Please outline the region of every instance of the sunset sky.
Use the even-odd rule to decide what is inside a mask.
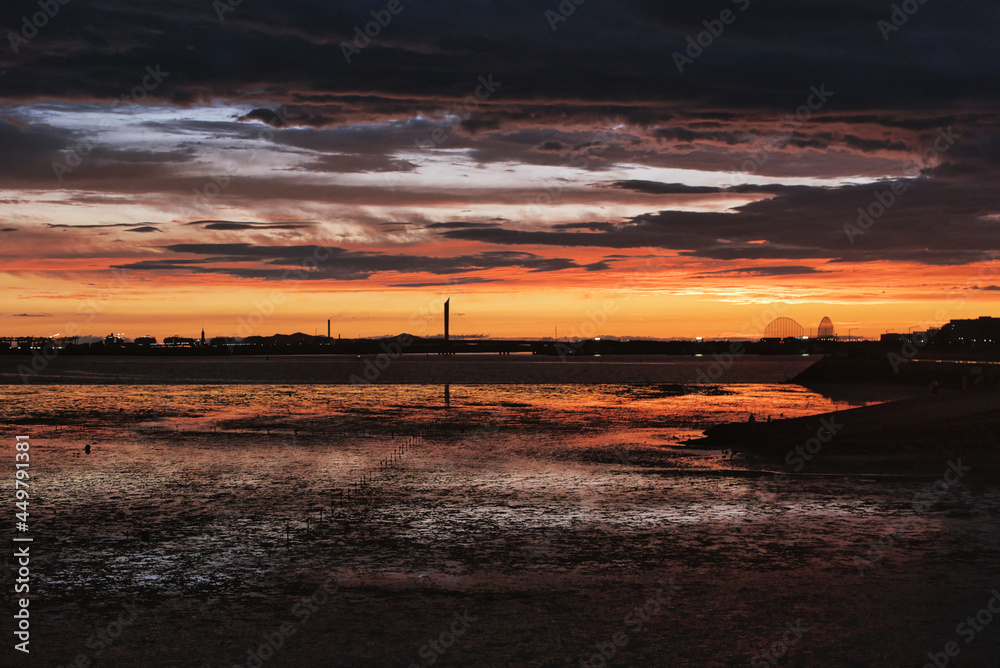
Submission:
[[[1000,145],[1000,6],[991,1],[900,3],[847,0],[826,3],[750,0],[686,3],[593,0],[324,2],[71,0],[66,5],[10,0],[0,10],[4,32],[0,80],[0,335],[104,334],[183,336],[323,332],[330,317],[334,335],[440,334],[439,305],[450,296],[457,333],[498,336],[572,336],[592,321],[604,336],[711,337],[754,335],[775,314],[791,317],[813,330],[828,315],[841,335],[876,335],[1000,312]]]

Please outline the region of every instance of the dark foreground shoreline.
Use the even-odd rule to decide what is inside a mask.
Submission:
[[[822,461],[834,457],[895,457],[884,461],[899,462],[901,456],[914,461],[964,455],[988,466],[995,474],[1000,464],[1000,388],[988,388],[966,391],[950,391],[793,419],[720,424],[706,429],[704,437],[688,442],[697,447],[722,448],[778,459],[790,464],[805,461]]]
[[[197,387],[66,387],[113,376],[115,369],[52,367],[65,383],[7,388],[27,413],[7,430],[32,436],[31,658],[13,665],[185,668],[529,666],[866,667],[924,665],[952,642],[960,643],[962,666],[996,666],[999,621],[984,626],[969,643],[955,628],[990,605],[1000,580],[1000,486],[982,458],[995,412],[996,396],[985,391],[945,392],[862,409],[774,422],[775,442],[795,448],[815,436],[824,417],[843,425],[800,472],[777,456],[727,460],[718,453],[656,441],[657,417],[629,413],[650,388],[622,393],[619,429],[608,429],[607,409],[587,409],[584,388],[550,387],[578,412],[513,403],[482,397],[455,410],[409,407],[403,399],[360,402],[348,413],[343,402],[304,415],[302,385],[205,388],[206,402],[160,416],[168,393],[189,398]],[[603,360],[557,367],[591,380],[613,369],[619,382],[654,372]],[[886,440],[911,445],[916,437],[928,450],[863,455]],[[247,412],[230,414],[208,399],[228,391]],[[753,378],[751,359],[722,379]],[[937,423],[954,423],[949,440],[935,440]],[[13,470],[13,449],[0,452],[0,466]],[[677,368],[650,365],[660,377],[676,377]],[[16,565],[10,556],[2,566],[11,575]],[[316,371],[305,358],[298,370]]]
[[[399,442],[384,430],[331,438],[318,428],[291,443],[288,435],[153,432],[140,438],[123,421],[86,456],[79,451],[86,436],[33,440],[39,515],[32,550],[32,663],[23,665],[176,668],[416,666],[683,666],[718,668],[758,665],[868,667],[921,664],[956,637],[955,624],[986,606],[1000,578],[1000,489],[957,483],[924,504],[932,478],[853,475],[795,476],[781,482],[769,476],[676,470],[689,455],[683,449],[643,450],[636,464],[575,459],[572,445],[528,456],[512,453],[527,439],[566,443],[573,435],[500,430],[492,434],[410,439],[397,463],[385,471],[377,466]],[[345,457],[353,457],[374,479],[349,501],[332,503],[329,486],[344,487]],[[988,626],[973,644],[962,647],[964,665],[993,666],[998,640]]]

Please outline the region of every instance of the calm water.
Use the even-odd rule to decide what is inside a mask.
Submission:
[[[456,433],[468,430],[512,430],[525,433],[571,432],[578,436],[654,430],[660,442],[671,442],[697,435],[708,424],[747,419],[752,412],[760,419],[808,415],[866,403],[872,400],[838,401],[797,385],[764,383],[709,386],[573,384],[553,385],[190,385],[154,386],[62,385],[0,386],[5,422],[31,426],[40,435],[99,440],[106,435],[169,433],[176,435],[214,433],[251,435],[372,431],[410,433],[423,432]]]
[[[523,355],[463,355],[451,357],[406,355],[395,360],[365,356],[302,355],[298,356],[243,356],[190,358],[128,357],[99,356],[93,357],[58,356],[29,378],[31,384],[226,384],[231,383],[346,384],[365,376],[378,383],[452,383],[475,384],[520,383],[698,383],[700,371],[713,383],[750,383],[783,382],[815,362],[819,356],[743,356],[723,359],[721,363],[713,357],[661,356],[608,356],[562,360],[558,357]],[[9,355],[0,357],[0,383],[23,384],[18,366],[28,364],[31,358]]]

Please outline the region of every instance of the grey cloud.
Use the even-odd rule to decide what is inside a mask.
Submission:
[[[568,258],[549,258],[519,251],[488,251],[476,254],[451,257],[436,257],[349,250],[337,247],[301,246],[267,246],[238,243],[224,244],[169,244],[162,249],[173,253],[201,255],[201,259],[176,259],[144,260],[115,267],[136,270],[181,270],[199,273],[223,274],[247,278],[321,280],[363,280],[380,273],[428,273],[441,275],[460,274],[505,267],[520,267],[531,274],[574,269],[598,271],[609,267],[602,262],[583,266]],[[261,266],[255,268],[209,266],[228,262],[258,262]],[[316,267],[312,268],[311,258],[326,258],[316,261]]]

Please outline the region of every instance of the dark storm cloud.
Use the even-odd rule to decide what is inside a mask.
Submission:
[[[71,134],[69,130],[57,130],[50,128],[27,127],[14,124],[8,121],[0,120],[0,148],[6,156],[16,159],[42,152],[58,151],[64,149],[68,144]]]
[[[640,180],[613,181],[611,187],[649,194],[698,194],[717,193],[722,191],[721,188],[702,186],[691,186],[680,184],[664,183]]]
[[[659,128],[653,131],[653,136],[659,140],[670,140],[687,142],[691,142],[701,140],[717,142],[728,145],[734,145],[740,143],[746,139],[745,135],[740,133],[715,131],[695,131],[680,127],[671,127],[669,128]]]
[[[186,225],[199,225],[208,230],[224,231],[259,230],[281,230],[304,229],[313,228],[313,223],[304,222],[286,223],[273,223],[233,221],[213,220],[201,220],[186,223]]]
[[[585,223],[575,223],[557,224],[552,226],[552,229],[561,230],[580,230],[603,231],[609,231],[614,229],[615,225],[607,222],[589,222]]]
[[[46,224],[47,227],[51,229],[65,228],[74,229],[96,229],[105,228],[128,227],[134,227],[134,224],[130,223],[110,223],[108,224],[83,224],[79,225],[57,224]]]
[[[75,134],[68,130],[46,127],[23,127],[0,119],[0,175],[7,179],[30,180],[43,180],[51,184],[55,182],[51,164],[69,144]]]
[[[603,271],[611,268],[607,262],[603,261],[598,261],[600,262],[591,263],[584,266],[587,271]]]
[[[147,233],[160,232],[162,231],[153,226],[142,226],[138,227],[124,230],[128,232]]]
[[[257,120],[278,128],[286,126],[287,123],[282,114],[275,110],[264,108],[257,108],[238,118],[238,120],[243,121]]]
[[[638,0],[582,6],[554,32],[543,14],[547,7],[525,0],[497,3],[454,0],[411,4],[351,63],[346,62],[339,43],[353,38],[354,28],[371,20],[368,4],[304,0],[292,4],[242,3],[220,21],[211,3],[200,0],[176,0],[138,5],[125,0],[79,1],[61,6],[60,14],[16,54],[4,50],[5,96],[21,99],[112,99],[126,93],[141,81],[145,66],[160,64],[171,75],[148,97],[184,104],[199,100],[253,98],[272,103],[328,99],[332,95],[460,99],[470,93],[477,75],[492,72],[504,83],[503,95],[521,100],[698,102],[724,116],[732,107],[796,108],[809,87],[824,82],[839,93],[838,108],[866,109],[886,99],[899,106],[948,105],[961,98],[996,99],[1000,45],[993,38],[997,24],[995,3],[973,0],[956,7],[947,3],[923,3],[918,14],[886,43],[875,22],[890,15],[891,6],[859,0],[810,5],[808,14],[797,1],[755,2],[681,74],[671,56],[719,12],[700,3],[680,4]],[[0,25],[18,26],[26,4],[5,3]]]
[[[0,119],[0,175],[9,184],[24,187],[52,188],[61,185],[53,166],[56,162],[65,165],[70,154],[80,161],[62,177],[66,180],[83,178],[104,179],[143,179],[166,176],[173,165],[189,161],[194,153],[187,148],[164,151],[114,148],[94,143],[87,133],[44,125],[19,125]]]
[[[867,139],[845,134],[844,140],[847,144],[864,152],[872,152],[880,150],[899,151],[905,151],[911,147],[902,142],[886,140]]]
[[[448,281],[438,282],[406,283],[390,284],[389,287],[423,288],[432,287],[444,287],[458,285],[472,285],[477,284],[499,282],[499,279],[488,279],[480,277],[461,277],[450,279]]]
[[[475,134],[484,130],[496,130],[500,128],[500,121],[493,119],[468,119],[460,121],[460,126],[472,134]]]
[[[355,200],[364,190],[289,181],[296,171],[320,173],[411,172],[420,168],[416,162],[395,157],[399,151],[411,151],[438,131],[448,131],[454,124],[423,119],[318,129],[299,127],[273,130],[267,142],[244,123],[181,119],[174,121],[148,121],[141,126],[180,135],[177,148],[164,151],[127,149],[95,145],[81,167],[65,175],[64,186],[84,190],[128,193],[148,191],[154,185],[159,192],[187,193],[205,187],[205,177],[187,177],[190,163],[197,161],[193,137],[234,138],[242,141],[237,147],[286,152],[293,164],[264,178],[239,174],[243,153],[230,159],[231,182],[220,197],[236,199],[295,198],[321,200]],[[632,163],[703,170],[738,170],[742,160],[756,151],[752,142],[737,147],[703,142],[699,147],[666,146],[651,137],[657,129],[629,131],[568,130],[561,127],[535,127],[468,135],[453,131],[441,148],[464,149],[467,156],[482,163],[516,163],[603,170],[617,164]],[[860,153],[904,147],[919,151],[925,139],[911,132],[904,141],[877,138],[878,130],[873,128],[871,138],[837,132],[797,133],[784,146],[817,148],[810,156],[786,150],[773,149],[758,173],[773,176],[808,174],[826,176],[859,173],[884,174],[888,170],[899,170],[902,154],[894,160],[871,158],[862,166],[847,151],[834,156],[828,149],[835,147]],[[20,161],[0,164],[22,187],[52,187],[54,180],[53,161],[66,161],[67,149],[79,140],[73,132],[49,137],[45,132],[31,127],[31,133],[48,144],[51,149],[36,151]],[[710,190],[678,185],[673,192],[668,185],[619,182],[615,187],[653,194],[706,193]],[[750,132],[734,133],[753,141],[755,132],[771,131],[772,119],[755,120]],[[385,193],[381,184],[382,196],[395,197],[402,193]],[[7,123],[20,137],[25,131]],[[548,141],[550,150],[542,150]]]
[[[497,227],[497,223],[455,221],[451,222],[438,222],[429,224],[425,226],[428,229],[456,229],[479,228],[488,228]]]
[[[891,195],[892,182],[834,188],[781,187],[775,197],[746,204],[731,213],[668,211],[641,215],[623,222],[585,225],[586,233],[571,225],[540,231],[499,228],[446,230],[439,234],[448,238],[504,245],[542,245],[568,247],[642,248],[656,246],[679,251],[681,255],[722,260],[831,259],[836,262],[902,261],[938,265],[955,265],[981,261],[985,250],[1000,248],[999,222],[983,214],[1000,212],[1000,194],[988,182],[952,182],[924,178],[905,181],[906,190],[899,195]],[[865,219],[857,209],[878,211],[879,198],[886,202],[890,194],[894,199],[882,215]],[[849,235],[844,226],[855,230]]]
[[[200,259],[178,259],[144,260],[115,267],[123,269],[156,271],[175,270],[209,274],[220,274],[245,278],[323,280],[364,280],[376,274],[387,273],[428,273],[440,275],[463,274],[491,269],[517,267],[531,273],[540,273],[574,269],[597,271],[609,268],[606,262],[581,265],[568,258],[549,258],[518,251],[492,251],[453,257],[437,257],[349,250],[337,247],[299,246],[269,246],[240,243],[223,244],[205,243],[201,244],[175,244],[164,246],[163,250],[179,254],[201,255]],[[254,267],[201,266],[223,264],[254,263]]]
[[[806,274],[827,273],[812,267],[800,265],[779,265],[773,266],[743,267],[709,272],[705,272],[694,277],[700,277],[724,275],[761,276],[780,276]]]
[[[844,230],[887,184],[830,189],[780,186],[700,187],[635,180],[613,182],[610,187],[650,196],[756,192],[773,196],[728,213],[661,211],[622,221],[579,223],[525,231],[519,221],[498,225],[432,224],[442,237],[502,245],[672,249],[690,256],[721,259],[872,261],[893,260],[940,264],[965,264],[996,243],[997,183],[1000,161],[998,10],[994,1],[929,2],[886,41],[876,25],[891,14],[891,4],[858,0],[804,5],[797,0],[755,1],[681,73],[672,56],[719,11],[702,3],[665,3],[649,0],[583,4],[554,32],[537,2],[414,2],[348,64],[339,44],[370,19],[370,4],[303,0],[287,4],[242,2],[221,19],[207,0],[167,0],[155,3],[73,0],[27,44],[0,52],[0,109],[35,100],[72,111],[131,96],[125,111],[166,103],[183,106],[224,101],[243,110],[229,122],[182,119],[149,121],[145,127],[177,135],[177,146],[161,151],[97,145],[62,186],[92,193],[69,197],[70,203],[105,194],[192,193],[207,182],[186,169],[197,159],[193,143],[207,137],[242,145],[251,140],[302,158],[285,176],[419,170],[394,155],[443,131],[440,147],[461,152],[479,163],[518,163],[599,170],[625,164],[730,172],[759,149],[756,139],[775,135],[775,123],[802,108],[814,86],[825,86],[834,95],[804,123],[780,134],[756,176],[878,176],[897,173],[908,152],[923,152],[939,127],[958,126],[965,138],[937,164],[923,164],[923,178],[851,244]],[[44,189],[57,187],[51,167],[88,133],[35,122],[0,120],[0,174],[9,186]],[[234,175],[217,204],[281,198],[350,204],[439,202],[446,187],[414,193],[284,180],[276,173],[264,178]],[[403,266],[437,266],[438,258],[349,254],[342,257],[342,275],[367,277],[392,258]],[[576,265],[570,260],[469,254],[461,262],[549,271]],[[455,103],[474,93],[480,75],[500,81],[497,91],[468,113],[455,114]],[[0,10],[0,25],[17,26],[32,3],[8,2]],[[149,66],[169,73],[158,86],[134,98]],[[211,221],[211,230],[283,229],[229,221]],[[229,256],[270,261],[291,260],[233,251]],[[482,193],[462,192],[473,203]],[[194,266],[165,260],[163,266]]]
[[[384,153],[375,155],[353,154],[339,154],[322,156],[307,164],[301,165],[296,169],[313,172],[340,173],[384,172],[407,172],[415,170],[417,165],[409,161],[396,159]]]

